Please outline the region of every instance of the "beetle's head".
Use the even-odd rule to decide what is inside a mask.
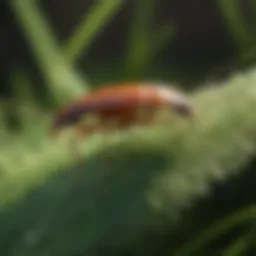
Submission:
[[[174,104],[171,107],[172,110],[178,115],[190,120],[190,121],[194,121],[195,119],[194,110],[190,104],[188,103],[182,102],[178,102]]]

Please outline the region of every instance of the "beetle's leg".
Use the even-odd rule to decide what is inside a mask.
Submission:
[[[75,131],[73,136],[70,140],[70,146],[72,153],[77,158],[82,158],[82,154],[78,146],[80,141],[85,139],[94,132],[96,128],[94,127],[89,127],[80,124],[75,127]]]
[[[155,125],[155,124],[159,125],[163,125],[170,120],[170,114],[168,110],[167,112],[165,108],[157,108],[151,109],[149,107],[148,111],[145,111],[139,120],[138,123],[144,126],[145,125]]]
[[[76,129],[73,135],[70,139],[69,142],[70,150],[74,156],[75,157],[77,158],[78,157],[82,154],[81,153],[78,146],[79,140],[80,136],[81,138],[80,129],[76,128]]]
[[[78,145],[80,141],[84,139],[88,136],[93,134],[93,133],[99,129],[98,116],[94,114],[87,114],[87,115],[81,118],[76,125],[75,130],[74,136],[71,141],[71,148],[72,148],[74,153],[80,155],[81,157],[81,153],[78,149]]]
[[[114,118],[104,117],[105,116],[101,117],[97,130],[98,132],[102,132],[106,134],[111,134],[116,132],[120,130],[121,126],[120,122],[116,119]],[[113,158],[113,154],[107,150],[103,149],[105,150],[102,151],[106,153],[104,155],[103,153],[100,157],[104,163],[105,162],[108,166],[110,164]],[[102,142],[101,143],[102,147],[107,146],[109,143],[110,145],[108,138],[103,138]]]
[[[141,108],[139,111],[137,121],[136,120],[137,125],[141,126],[145,126],[153,124],[156,120],[156,109],[152,108]]]
[[[143,126],[147,126],[153,124],[155,122],[155,118],[153,116],[149,116],[151,117],[144,118],[140,120],[137,121],[138,125]]]

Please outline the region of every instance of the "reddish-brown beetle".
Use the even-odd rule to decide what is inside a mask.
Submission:
[[[51,132],[53,135],[65,128],[70,127],[76,127],[77,131],[84,135],[88,135],[98,131],[106,131],[111,129],[109,124],[115,124],[113,128],[121,130],[126,129],[136,124],[143,125],[153,123],[156,111],[163,107],[167,107],[172,111],[183,117],[189,118],[193,117],[193,110],[186,96],[182,92],[175,88],[165,84],[145,82],[144,83],[134,82],[128,83],[106,85],[103,87],[90,92],[80,98],[56,115]],[[85,117],[94,115],[98,121],[96,124],[90,125],[81,122]]]

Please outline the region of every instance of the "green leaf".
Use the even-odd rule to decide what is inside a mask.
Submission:
[[[196,92],[190,98],[196,112],[196,120],[193,124],[174,116],[168,123],[144,128],[135,127],[129,131],[110,134],[100,134],[86,138],[79,144],[80,156],[70,147],[68,131],[55,140],[47,137],[50,121],[35,115],[22,135],[10,136],[5,140],[1,140],[0,151],[1,182],[0,187],[0,202],[1,206],[0,225],[0,248],[3,255],[78,255],[99,253],[100,247],[109,248],[132,247],[145,236],[145,230],[154,230],[156,234],[161,226],[177,227],[182,219],[180,213],[185,209],[192,209],[197,198],[208,195],[213,182],[226,181],[232,176],[238,173],[239,168],[248,161],[255,152],[256,136],[256,116],[251,110],[256,108],[256,71],[252,70],[245,74],[238,74],[225,83]],[[254,208],[247,215],[253,216]],[[9,136],[6,132],[3,138]]]

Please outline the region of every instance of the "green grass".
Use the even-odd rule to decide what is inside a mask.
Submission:
[[[256,217],[256,205],[249,207],[229,216],[222,220],[217,223],[213,223],[209,229],[198,236],[188,245],[183,248],[178,252],[173,254],[176,256],[184,256],[193,255],[193,253],[201,249],[213,240],[219,238],[223,233],[227,233],[231,229],[238,226],[238,225],[242,225],[246,223],[246,222],[255,221]],[[248,244],[245,240],[243,235],[243,239],[239,238],[239,240],[228,249],[223,255],[227,256],[229,255],[233,256],[236,255],[240,255],[240,252],[244,250]],[[248,234],[246,237],[248,241]]]

